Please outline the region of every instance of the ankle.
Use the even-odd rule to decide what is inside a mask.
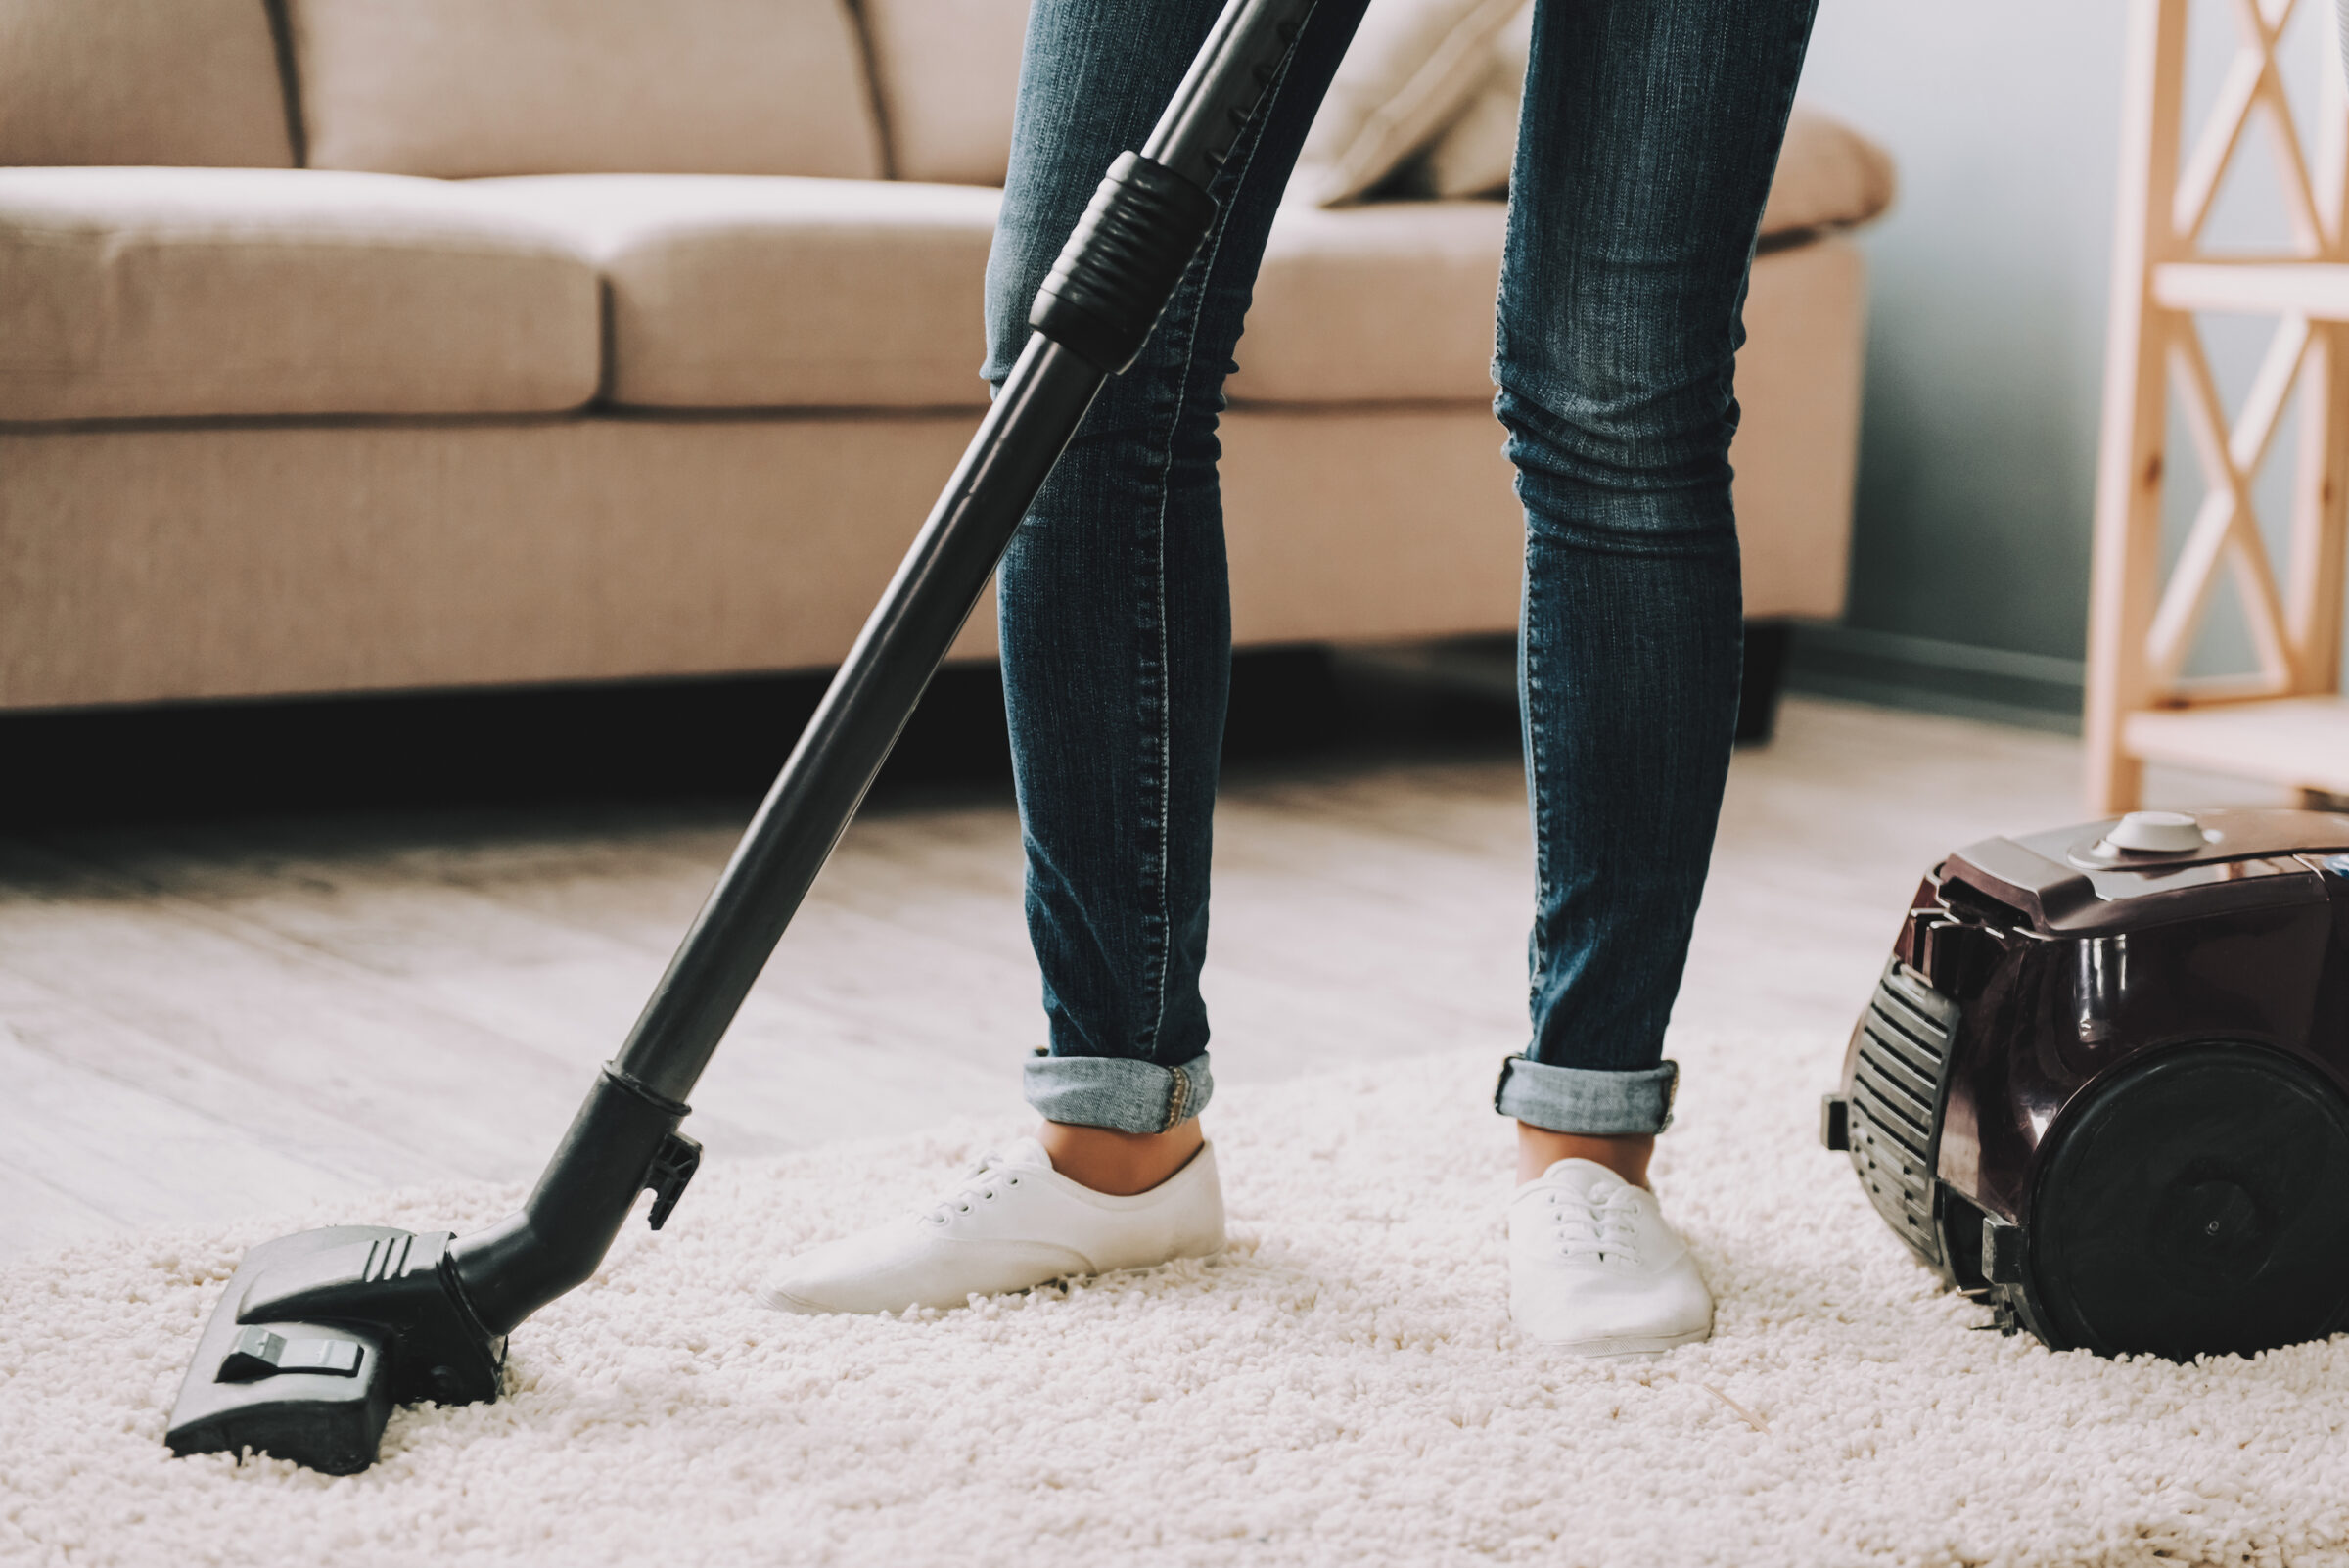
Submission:
[[[1181,1170],[1204,1144],[1204,1133],[1195,1118],[1164,1132],[1143,1134],[1048,1121],[1041,1124],[1036,1134],[1057,1173],[1084,1187],[1107,1195],[1133,1196],[1153,1189]]]
[[[1558,1132],[1518,1122],[1518,1181],[1534,1180],[1560,1159],[1581,1158],[1604,1166],[1632,1185],[1648,1187],[1647,1173],[1655,1142],[1653,1134],[1596,1135]]]

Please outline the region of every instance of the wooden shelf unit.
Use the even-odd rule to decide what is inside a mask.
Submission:
[[[2094,537],[2086,713],[2088,806],[2102,814],[2139,805],[2143,763],[2156,761],[2264,780],[2317,796],[2349,794],[2349,703],[2340,696],[2344,579],[2349,574],[2349,107],[2335,63],[2322,62],[2321,144],[2312,161],[2295,129],[2276,55],[2297,0],[2229,0],[2239,47],[2190,149],[2184,146],[2187,27],[2191,0],[2129,0],[2121,173]],[[2201,244],[2214,201],[2253,123],[2261,126],[2293,239],[2288,256],[2246,256],[2208,253]],[[2266,356],[2232,420],[2221,402],[2194,319],[2197,310],[2270,316],[2278,323]],[[2196,681],[2182,674],[2221,577],[2233,578],[2260,668],[2247,676]],[[2279,576],[2254,510],[2254,481],[2296,387],[2299,392],[2288,554]],[[2177,564],[2162,581],[2162,506],[2165,484],[2183,470],[2164,448],[2172,407],[2183,413],[2206,491]]]
[[[2338,797],[2349,797],[2349,703],[2334,697],[2299,697],[2133,713],[2123,734],[2128,750],[2139,759],[2222,773],[2242,772],[2241,758],[2263,759],[2272,777]]]

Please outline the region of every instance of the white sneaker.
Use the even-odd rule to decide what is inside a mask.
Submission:
[[[1566,1158],[1517,1189],[1508,1210],[1512,1318],[1527,1336],[1579,1354],[1606,1358],[1649,1356],[1710,1336],[1714,1304],[1685,1244],[1664,1220],[1655,1196],[1591,1161]]]
[[[964,1306],[970,1298],[1025,1290],[1056,1279],[1156,1266],[1174,1259],[1210,1256],[1224,1246],[1224,1216],[1213,1146],[1205,1144],[1174,1176],[1143,1194],[1117,1197],[1093,1191],[1056,1173],[1040,1142],[1024,1137],[1003,1153],[990,1153],[943,1200],[917,1215],[824,1244],[791,1260],[756,1295],[763,1306],[795,1314],[898,1312],[914,1306],[944,1309]]]

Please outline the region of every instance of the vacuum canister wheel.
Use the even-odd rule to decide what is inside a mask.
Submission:
[[[2183,1360],[2199,1353],[2250,1353],[2324,1336],[2349,1317],[2349,1109],[2333,1087],[2305,1066],[2257,1045],[2205,1044],[2167,1051],[2096,1090],[2089,1106],[2062,1130],[2034,1199],[2029,1261],[2033,1297],[2051,1343],[2112,1354],[2150,1353]]]

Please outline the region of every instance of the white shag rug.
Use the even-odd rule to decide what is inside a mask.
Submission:
[[[519,1194],[459,1185],[237,1227],[90,1244],[0,1274],[0,1560],[83,1564],[697,1563],[1704,1564],[2342,1563],[2349,1549],[2349,1338],[2202,1365],[2105,1361],[1974,1330],[1986,1314],[1933,1289],[1814,1135],[1817,1097],[1834,1064],[1817,1039],[1678,1040],[1687,1085],[1657,1181],[1721,1300],[1716,1338],[1644,1365],[1595,1366],[1517,1341],[1504,1311],[1502,1128],[1488,1108],[1495,1051],[1460,1052],[1337,1082],[1223,1090],[1210,1116],[1228,1183],[1234,1245],[1223,1258],[908,1320],[781,1318],[746,1296],[768,1258],[904,1207],[980,1151],[976,1130],[706,1170],[664,1234],[631,1224],[600,1278],[522,1328],[501,1404],[395,1413],[373,1471],[333,1480],[280,1462],[168,1458],[160,1438],[193,1340],[244,1247],[296,1225],[344,1220],[466,1228],[501,1214]]]

